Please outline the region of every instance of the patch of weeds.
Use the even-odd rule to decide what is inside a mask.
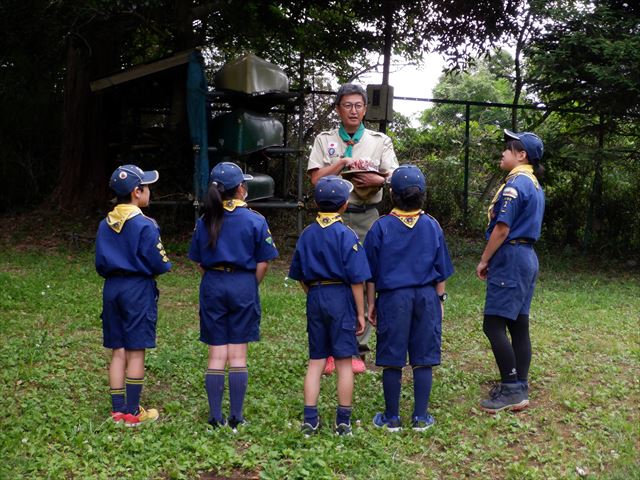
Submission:
[[[228,429],[212,429],[206,422],[208,407],[203,382],[207,349],[198,339],[198,273],[185,257],[186,243],[167,243],[176,251],[174,272],[159,278],[160,302],[157,349],[148,351],[143,405],[160,409],[161,419],[157,423],[133,430],[111,423],[107,378],[109,355],[102,347],[100,315],[102,280],[94,273],[92,252],[58,248],[39,252],[13,247],[0,261],[0,429],[0,478],[258,478],[269,479],[300,478],[509,478],[518,479],[575,478],[579,467],[588,478],[638,479],[638,404],[640,400],[638,314],[640,310],[640,281],[628,273],[619,278],[612,272],[571,265],[565,259],[541,255],[542,270],[531,315],[533,358],[530,381],[531,408],[518,414],[506,412],[491,416],[479,411],[478,402],[499,377],[489,345],[481,330],[484,284],[473,277],[480,246],[463,240],[453,246],[456,273],[447,284],[449,295],[443,325],[443,363],[435,369],[430,408],[437,425],[421,434],[407,428],[395,435],[376,429],[371,422],[374,414],[384,408],[380,372],[374,367],[354,381],[354,437],[336,437],[331,430],[336,404],[335,376],[323,379],[319,407],[324,426],[318,435],[305,440],[299,431],[303,405],[302,390],[307,361],[305,297],[296,282],[286,281],[286,258],[274,265],[260,289],[263,313],[260,342],[249,345],[249,382],[245,412],[250,424],[235,435]],[[400,411],[407,426],[413,406],[411,376],[407,368],[404,377]]]

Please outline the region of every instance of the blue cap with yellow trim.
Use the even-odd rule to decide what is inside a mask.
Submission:
[[[112,174],[110,179],[109,186],[116,194],[119,197],[124,196],[132,192],[137,186],[144,185],[155,183],[159,178],[159,174],[157,170],[149,171],[144,171],[140,168],[138,166],[129,164],[118,167]]]
[[[394,170],[390,182],[392,190],[399,193],[410,187],[417,187],[420,192],[424,192],[426,188],[426,180],[421,170],[417,166],[405,164],[400,166]]]
[[[339,207],[348,201],[349,195],[353,189],[353,184],[350,182],[336,175],[330,175],[320,178],[318,181],[315,188],[315,200],[317,204],[329,206]]]

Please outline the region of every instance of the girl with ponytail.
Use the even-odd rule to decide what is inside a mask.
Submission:
[[[245,201],[248,191],[246,181],[254,178],[244,174],[238,165],[228,162],[221,162],[213,168],[201,218],[197,221],[189,252],[189,258],[196,262],[202,274],[200,286],[200,340],[209,345],[208,364],[205,373],[205,384],[209,405],[209,424],[215,428],[228,425],[234,430],[245,421],[243,412],[244,398],[248,383],[247,351],[249,342],[258,341],[261,312],[258,286],[264,277],[268,268],[268,261],[279,256],[265,218],[247,207]],[[230,412],[228,418],[223,415],[221,406],[227,377],[228,380]],[[228,365],[228,374],[224,371]]]

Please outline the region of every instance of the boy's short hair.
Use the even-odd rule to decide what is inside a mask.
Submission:
[[[332,212],[336,211],[347,202],[350,194],[353,189],[353,184],[335,175],[329,175],[319,179],[315,188],[315,199],[320,211],[327,212]]]
[[[422,209],[426,198],[426,192],[421,190],[417,187],[409,187],[399,193],[392,190],[391,195],[393,205],[403,211],[412,211]]]
[[[154,183],[159,179],[159,174],[157,170],[148,171],[144,171],[137,166],[129,164],[118,167],[112,174],[109,182],[109,186],[115,193],[119,200],[125,198],[141,185],[146,185]]]

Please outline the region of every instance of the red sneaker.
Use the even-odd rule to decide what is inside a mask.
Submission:
[[[327,359],[323,373],[323,375],[332,375],[335,369],[335,362],[333,357],[329,356]]]
[[[130,427],[136,427],[147,423],[151,423],[157,420],[159,416],[159,412],[155,409],[146,410],[140,406],[138,415],[128,414],[124,415],[125,426]]]
[[[353,357],[352,360],[352,369],[354,374],[360,374],[365,372],[366,370],[366,366],[364,362],[361,358],[357,357]]]
[[[127,414],[120,412],[111,412],[111,418],[114,423],[118,423],[125,420],[125,417]]]

